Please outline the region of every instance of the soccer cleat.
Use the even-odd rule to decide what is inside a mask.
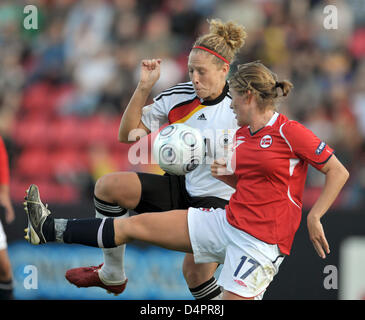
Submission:
[[[26,234],[24,238],[32,244],[36,245],[46,243],[46,240],[43,234],[42,229],[43,224],[47,217],[51,212],[47,208],[47,204],[46,206],[42,203],[40,199],[38,187],[36,185],[32,184],[26,192],[26,195],[24,205],[24,209],[26,212],[28,220],[28,227],[24,230]]]
[[[104,289],[109,293],[113,293],[116,296],[120,294],[125,290],[127,284],[128,278],[122,284],[114,285],[108,285],[103,283],[99,276],[99,271],[103,264],[98,265],[100,266],[83,267],[70,269],[66,272],[65,277],[70,283],[78,287],[100,287]]]

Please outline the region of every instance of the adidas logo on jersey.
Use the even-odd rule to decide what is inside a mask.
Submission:
[[[203,112],[197,119],[198,120],[207,120]]]

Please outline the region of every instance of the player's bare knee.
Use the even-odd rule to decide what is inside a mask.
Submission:
[[[104,175],[97,180],[95,184],[94,191],[95,196],[100,199],[105,201],[110,200],[105,198],[111,198],[109,194],[108,195],[109,191],[110,177],[109,175]]]
[[[124,208],[130,209],[134,209],[138,203],[140,196],[140,188],[138,184],[140,184],[139,180],[135,173],[131,172],[119,172],[107,174],[98,179],[95,185],[94,193],[96,197],[107,202],[114,203]]]
[[[121,178],[120,180],[115,173],[111,173],[105,175],[98,179],[95,185],[94,192],[96,197],[102,200],[112,203],[118,203],[119,205],[123,205],[123,191],[124,189],[122,184],[121,186]]]

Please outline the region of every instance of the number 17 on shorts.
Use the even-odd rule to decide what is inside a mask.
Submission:
[[[264,292],[276,273],[276,269],[274,265],[269,261],[266,263],[260,263],[256,260],[249,256],[242,255],[239,260],[235,259],[235,264],[232,264],[230,279],[230,285],[224,286],[226,290],[230,291],[236,294],[246,298],[257,298],[261,299]],[[226,284],[228,279],[224,276]]]
[[[235,272],[234,273],[235,282],[239,284],[247,287],[247,286],[244,281],[252,272],[260,266],[260,264],[256,261],[251,258],[248,259],[246,256],[242,256],[239,264]],[[244,268],[245,272],[241,275],[244,264],[246,268]]]

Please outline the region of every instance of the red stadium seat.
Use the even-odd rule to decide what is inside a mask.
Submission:
[[[73,87],[70,85],[62,85],[56,86],[46,82],[39,82],[32,85],[24,91],[22,106],[24,110],[27,114],[42,114],[53,115],[58,114],[58,109],[62,106],[64,99],[68,97],[71,92],[73,91]]]
[[[32,85],[25,90],[23,98],[23,103],[22,105],[26,112],[31,113],[49,113],[53,111],[52,104],[53,101],[50,98],[50,94],[52,89],[49,83],[44,82],[40,82]]]
[[[52,175],[52,167],[50,161],[49,155],[47,151],[42,149],[28,149],[22,152],[15,163],[14,174],[19,177],[33,179],[50,179]]]
[[[16,143],[20,146],[33,147],[40,147],[44,148],[49,144],[49,140],[47,120],[43,118],[37,117],[26,117],[17,123],[13,130],[13,138]]]
[[[83,125],[84,130],[83,131],[83,140],[86,145],[91,145],[97,143],[106,143],[106,139],[107,133],[111,128],[108,127],[108,124],[103,117],[96,115],[98,116],[93,116],[87,119]]]
[[[111,118],[110,120],[106,120],[106,126],[104,134],[105,139],[105,143],[111,148],[113,148],[116,146],[120,145],[119,141],[118,140],[118,134],[120,122],[121,118]]]
[[[48,129],[50,138],[53,146],[58,148],[73,147],[82,147],[83,143],[82,134],[83,128],[82,124],[83,120],[76,117],[66,117],[64,118],[59,118],[51,122]]]

